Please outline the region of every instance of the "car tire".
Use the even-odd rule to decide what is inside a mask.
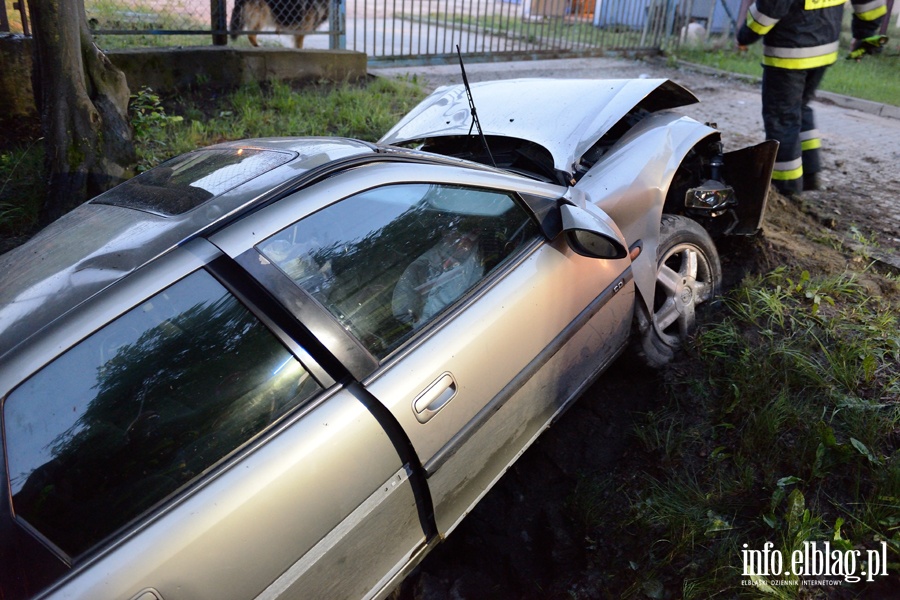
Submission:
[[[695,311],[698,306],[715,298],[719,292],[722,278],[720,261],[714,244],[708,233],[696,222],[685,217],[664,214],[661,221],[657,259],[657,273],[652,312],[638,327],[638,354],[650,367],[660,367],[670,362],[681,345],[693,331],[695,324]]]

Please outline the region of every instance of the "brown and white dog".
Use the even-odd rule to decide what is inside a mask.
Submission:
[[[235,0],[230,22],[231,39],[236,39],[239,31],[262,31],[273,27],[277,33],[297,31],[313,31],[328,18],[329,0]],[[295,48],[302,48],[304,34],[293,34]],[[259,46],[256,33],[249,33],[248,38],[253,47]]]

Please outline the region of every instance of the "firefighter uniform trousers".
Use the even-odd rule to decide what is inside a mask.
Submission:
[[[745,22],[736,34],[738,44],[747,45],[763,39],[763,55],[762,114],[767,138],[780,142],[772,177],[773,186],[783,193],[792,194],[816,187],[816,175],[821,169],[820,147],[821,143],[810,104],[828,66],[837,61],[843,11],[847,0],[756,0],[748,8]],[[874,35],[887,11],[885,0],[850,0],[854,11],[851,25],[853,37],[858,40]]]
[[[815,125],[813,108],[809,104],[826,71],[826,66],[810,69],[786,69],[764,66],[762,85],[762,116],[767,139],[774,139],[780,142],[772,177],[774,186],[783,193],[797,193],[804,189],[803,181],[812,182],[815,175],[821,171],[820,147],[821,141]]]

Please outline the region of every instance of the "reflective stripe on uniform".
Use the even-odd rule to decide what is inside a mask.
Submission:
[[[788,181],[801,178],[803,174],[802,161],[801,157],[794,160],[775,163],[771,178],[774,180],[783,181]]]
[[[864,4],[858,5],[854,4],[853,7],[855,15],[863,21],[871,21],[883,16],[887,13],[887,9],[885,0],[874,0]]]
[[[839,48],[839,42],[837,41],[831,43],[809,47],[792,48],[765,46],[765,55],[778,58],[789,58],[794,59],[813,58],[837,52]]]
[[[815,138],[813,139],[801,141],[801,147],[802,151],[806,151],[813,150],[821,148],[821,138]]]
[[[805,4],[804,6],[805,10],[813,10],[837,6],[845,4],[847,0],[805,0]]]
[[[746,20],[747,26],[754,32],[761,36],[767,34],[779,21],[760,12],[755,3],[749,7]]]
[[[779,58],[775,57],[763,56],[762,64],[766,66],[797,70],[812,69],[833,64],[837,61],[838,53],[834,53],[820,57],[804,59]]]
[[[802,151],[807,151],[821,148],[821,141],[818,130],[814,129],[812,130],[804,131],[800,133],[801,147]]]
[[[768,66],[790,69],[810,69],[830,65],[837,61],[839,44],[836,40],[835,42],[818,46],[802,48],[788,48],[764,46],[762,64]]]

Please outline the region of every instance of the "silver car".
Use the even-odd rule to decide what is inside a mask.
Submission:
[[[0,464],[0,598],[166,599],[383,598],[469,511],[526,449],[630,343],[651,365],[668,361],[693,324],[695,308],[715,296],[722,273],[713,237],[755,233],[761,225],[775,142],[724,154],[718,130],[670,110],[697,101],[691,93],[669,80],[514,80],[439,89],[374,144],[342,138],[266,139],[221,144],[174,158],[79,207],[0,260],[0,391],[3,443]],[[480,123],[473,123],[470,98],[477,104]]]

